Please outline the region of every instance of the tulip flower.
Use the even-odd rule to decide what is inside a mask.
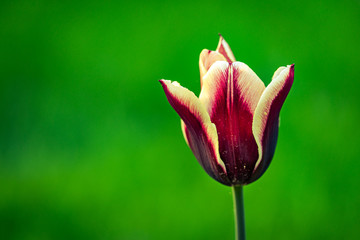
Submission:
[[[201,90],[199,97],[189,90],[178,83],[167,80],[160,80],[168,101],[180,117],[183,134],[186,142],[200,164],[207,173],[218,182],[230,186],[234,186],[234,196],[239,195],[242,201],[242,186],[255,181],[266,171],[273,157],[278,135],[279,113],[292,85],[294,76],[294,64],[278,68],[273,75],[271,83],[266,87],[252,69],[244,63],[236,61],[234,56],[229,46],[221,35],[216,51],[211,51],[206,49],[201,52],[199,61]]]

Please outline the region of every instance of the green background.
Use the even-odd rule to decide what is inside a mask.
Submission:
[[[358,1],[178,1],[159,2],[145,1],[131,2],[111,1],[40,1],[1,1],[0,10],[0,239],[205,239],[233,239],[234,235],[231,188],[219,184],[206,175],[183,140],[179,118],[167,101],[158,80],[162,78],[175,80],[198,94],[200,90],[198,60],[200,51],[205,48],[215,50],[218,40],[218,33],[222,33],[232,48],[237,60],[246,62],[267,85],[274,71],[280,66],[295,63],[295,82],[281,113],[281,123],[277,148],[272,164],[262,178],[245,188],[246,227],[248,239],[360,239],[359,149],[360,85],[359,79],[360,5]]]

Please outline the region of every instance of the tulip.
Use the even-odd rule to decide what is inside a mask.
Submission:
[[[229,46],[221,35],[216,51],[211,51],[206,49],[201,52],[199,61],[201,90],[199,97],[189,90],[178,83],[162,79],[160,83],[170,104],[181,118],[181,126],[185,140],[200,164],[208,174],[217,181],[228,186],[233,186],[236,234],[236,239],[245,240],[245,228],[242,186],[253,182],[263,175],[270,163],[274,154],[278,135],[279,115],[281,108],[292,86],[294,75],[294,65],[278,68],[273,75],[271,83],[266,87],[256,74],[244,63],[236,61],[234,56]]]
[[[200,72],[201,92],[198,98],[192,92],[178,83],[167,80],[160,80],[169,103],[179,115],[185,140],[201,165],[210,176],[221,183],[230,186],[246,185],[258,179],[268,167],[274,154],[278,134],[279,118],[279,113],[292,85],[294,76],[294,65],[278,68],[273,75],[271,83],[265,88],[264,84],[259,78],[245,63],[237,62],[229,46],[221,35],[216,52],[205,49],[200,53]]]

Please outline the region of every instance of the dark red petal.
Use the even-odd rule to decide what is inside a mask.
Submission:
[[[278,135],[279,115],[280,111],[293,83],[294,75],[294,65],[289,65],[291,66],[279,68],[274,74],[272,82],[267,86],[260,99],[255,111],[253,123],[253,133],[259,148],[259,157],[255,167],[253,175],[250,180],[249,183],[258,179],[265,172],[269,165],[274,154]]]
[[[236,61],[233,53],[230,47],[221,34],[219,34],[220,36],[219,42],[216,51],[220,53],[225,57],[228,62],[234,62]]]
[[[165,80],[160,80],[160,81],[170,104],[179,115],[185,124],[185,128],[183,128],[187,142],[195,156],[207,173],[216,180],[226,185],[230,185],[230,182],[227,177],[225,166],[219,155],[218,146],[218,138],[215,125],[211,123],[209,115],[200,101],[192,92],[185,88],[180,86],[178,83]]]
[[[219,147],[220,155],[226,166],[227,173],[233,184],[241,184],[247,181],[250,177],[258,157],[258,148],[252,132],[252,122],[255,109],[262,93],[265,88],[264,84],[250,68],[246,64],[238,62],[231,63],[225,62],[216,62],[211,67],[203,80],[203,86],[199,98],[206,108],[210,115],[211,120],[216,126],[219,139]]]

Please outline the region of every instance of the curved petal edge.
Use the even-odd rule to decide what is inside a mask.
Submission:
[[[258,148],[259,156],[255,166],[254,171],[249,183],[254,181],[260,177],[266,170],[270,163],[274,153],[278,134],[279,114],[282,106],[292,86],[294,77],[294,64],[284,67],[280,67],[274,74],[272,81],[266,88],[263,93],[255,110],[252,129]]]
[[[231,185],[231,184],[226,174],[226,170],[224,162],[220,159],[218,137],[216,127],[211,121],[210,117],[205,108],[193,92],[179,85],[179,83],[161,79],[160,82],[163,88],[167,98],[170,104],[178,114],[184,123],[183,130],[184,136],[193,153],[201,165],[208,174],[216,180],[226,185]]]

